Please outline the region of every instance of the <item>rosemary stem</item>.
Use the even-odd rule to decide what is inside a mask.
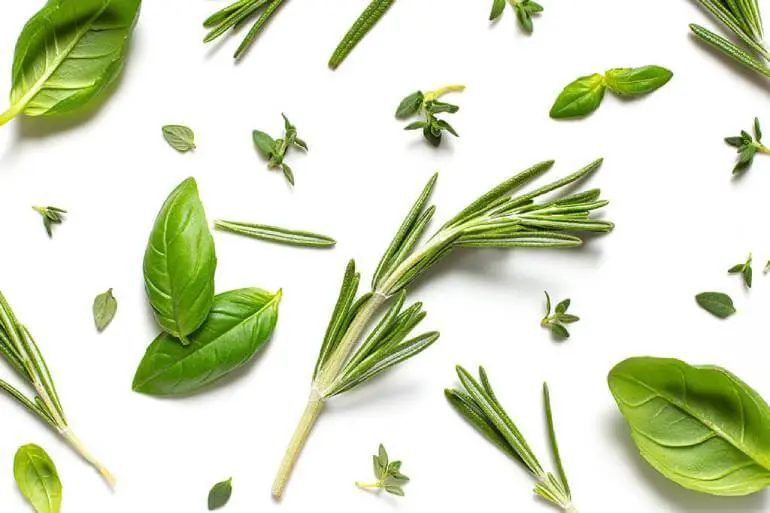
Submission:
[[[276,500],[280,500],[301,452],[308,439],[314,425],[324,406],[324,399],[314,387],[311,393],[308,403],[292,437],[288,447],[285,453],[272,487],[272,495]]]
[[[86,447],[83,443],[73,432],[70,428],[65,426],[66,427],[61,428],[60,433],[67,442],[81,457],[95,468],[101,475],[109,485],[110,487],[114,489],[117,483],[116,479],[106,467],[100,463]]]

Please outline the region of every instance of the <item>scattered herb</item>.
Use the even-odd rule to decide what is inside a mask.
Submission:
[[[395,2],[395,0],[372,0],[365,10],[357,19],[338,45],[329,61],[329,67],[334,70],[343,62],[348,55],[369,32]]]
[[[325,248],[333,247],[337,242],[330,237],[310,232],[291,230],[273,226],[229,221],[217,220],[214,224],[215,228],[221,230],[268,241],[297,246]]]
[[[532,0],[507,0],[515,12],[520,25],[522,29],[531,34],[533,31],[533,25],[532,16],[539,14],[543,11],[543,6]],[[494,21],[502,15],[506,4],[506,0],[493,0],[493,4],[489,19]]]
[[[485,438],[496,446],[505,454],[520,462],[537,481],[534,492],[545,500],[550,502],[568,513],[577,513],[572,501],[571,490],[564,470],[557,442],[552,414],[548,384],[543,384],[543,394],[551,453],[556,467],[556,475],[545,471],[522,434],[497,399],[483,367],[479,367],[479,382],[463,368],[458,366],[457,371],[463,390],[446,389],[445,394],[450,403],[461,416],[478,430]]]
[[[28,116],[55,116],[71,113],[95,104],[121,72],[130,38],[139,14],[140,0],[83,1],[79,0],[59,0],[49,2],[26,23],[17,41],[14,59],[9,109],[0,115],[0,126],[21,114]]]
[[[378,454],[373,455],[373,468],[376,481],[372,483],[355,482],[356,486],[363,489],[385,490],[387,493],[398,496],[405,496],[402,487],[410,479],[400,471],[402,463],[401,461],[390,461],[384,446],[379,444]]]
[[[188,127],[180,125],[167,125],[162,128],[163,135],[168,144],[177,151],[184,153],[192,150],[196,148],[194,140],[194,132]]]
[[[770,148],[768,148],[761,143],[762,136],[762,132],[759,120],[755,116],[753,127],[754,137],[746,131],[741,131],[740,135],[732,137],[725,138],[726,143],[736,148],[739,156],[736,164],[733,170],[734,175],[743,173],[750,168],[757,153],[770,154]]]
[[[160,334],[148,348],[136,371],[132,386],[134,391],[149,395],[160,396],[188,395],[198,391],[243,366],[264,346],[271,336],[277,322],[279,304],[282,295],[280,290],[275,295],[257,288],[246,288],[215,295],[210,312],[201,327],[189,336],[189,345],[182,346],[177,339],[166,333]]]
[[[59,513],[62,499],[62,487],[55,464],[47,453],[40,446],[30,444],[21,447],[17,450],[14,460],[14,477],[21,493],[38,513]]]
[[[207,223],[203,206],[198,195],[197,184],[193,178],[187,178],[167,198],[158,215],[149,239],[144,259],[144,276],[147,294],[157,321],[163,330],[187,344],[187,337],[203,323],[211,308],[214,295],[214,275],[217,262],[213,240]]]
[[[103,331],[108,326],[115,316],[118,304],[116,299],[113,294],[113,289],[111,288],[95,297],[93,304],[93,314],[96,327],[99,332]]]
[[[733,265],[728,271],[728,273],[733,274],[741,274],[743,278],[744,283],[747,288],[752,288],[752,279],[753,275],[752,266],[752,256],[750,253],[744,263]]]
[[[696,302],[704,309],[715,316],[724,319],[730,316],[736,312],[731,298],[726,294],[719,292],[704,292],[696,295]]]
[[[451,85],[425,93],[418,91],[409,95],[402,100],[396,111],[396,118],[404,119],[419,115],[426,119],[413,122],[406,126],[404,130],[414,130],[421,129],[426,140],[436,147],[440,145],[443,132],[446,131],[457,137],[457,133],[447,121],[438,118],[436,114],[445,113],[453,114],[459,110],[459,106],[437,100],[449,92],[462,92],[466,87],[462,85]]]
[[[577,316],[566,313],[572,300],[566,299],[556,305],[554,313],[551,315],[551,299],[547,291],[545,292],[546,302],[546,312],[541,322],[541,326],[550,330],[554,336],[564,339],[569,338],[570,334],[564,325],[576,322],[581,319]]]
[[[298,137],[296,128],[288,119],[285,114],[281,114],[284,120],[285,132],[283,138],[274,140],[271,136],[258,130],[253,130],[253,140],[256,147],[261,155],[268,160],[268,169],[273,169],[280,168],[288,182],[293,186],[295,184],[293,171],[284,161],[287,152],[290,147],[295,147],[307,151],[308,149],[306,142]]]
[[[730,32],[742,42],[742,47],[735,44],[729,40],[697,24],[690,24],[690,29],[699,39],[723,53],[732,59],[757,72],[766,76],[770,76],[770,71],[765,62],[770,58],[770,54],[764,45],[763,38],[763,26],[758,0],[697,0],[700,4]]]
[[[113,487],[116,480],[107,469],[97,461],[70,429],[57,393],[53,380],[43,356],[28,329],[19,322],[4,296],[0,292],[0,354],[6,361],[31,387],[35,391],[32,399],[4,380],[0,380],[0,389],[6,393],[47,424],[67,442],[85,460],[98,470],[103,477]]]
[[[42,216],[45,229],[49,237],[52,237],[52,224],[61,224],[64,219],[62,215],[67,213],[67,211],[58,207],[48,206],[45,207],[41,206],[33,206],[32,208]]]
[[[215,484],[211,489],[208,496],[208,510],[211,511],[224,507],[228,502],[232,494],[232,478]]]
[[[361,277],[352,260],[348,265],[337,302],[332,314],[314,371],[311,396],[290,443],[273,484],[273,497],[280,498],[312,428],[323,410],[326,401],[361,384],[429,347],[440,335],[435,332],[425,333],[404,342],[408,334],[425,316],[420,302],[402,311],[408,289],[419,277],[454,249],[478,247],[514,248],[568,248],[582,245],[582,240],[574,232],[610,232],[614,226],[611,222],[593,218],[592,212],[607,205],[597,189],[574,193],[536,203],[536,198],[567,187],[591,175],[602,163],[598,160],[566,177],[519,195],[512,194],[550,169],[554,161],[543,162],[508,179],[476,199],[447,222],[420,246],[436,208],[427,205],[438,175],[431,178],[407,215],[380,261],[371,283],[371,291],[357,297]],[[375,325],[370,323],[390,299],[391,304]],[[367,337],[361,337],[368,326],[373,326]]]
[[[240,59],[251,46],[263,28],[286,0],[238,0],[223,9],[215,13],[205,20],[203,26],[212,30],[204,37],[204,43],[208,43],[218,38],[231,29],[235,32],[250,19],[258,15],[251,28],[234,54],[236,60]]]
[[[565,87],[556,100],[550,112],[550,116],[555,119],[583,117],[595,111],[603,101],[606,88],[620,96],[638,96],[648,94],[668,83],[673,76],[672,72],[665,68],[658,66],[651,65],[638,68],[618,68],[607,70],[604,75],[596,74],[579,78]]]
[[[756,492],[770,485],[770,408],[758,393],[727,370],[714,366],[693,366],[675,359],[644,357],[635,357],[619,363],[609,373],[608,384],[622,414],[628,423],[632,437],[642,456],[652,467],[672,481],[688,489],[714,495],[745,495]]]

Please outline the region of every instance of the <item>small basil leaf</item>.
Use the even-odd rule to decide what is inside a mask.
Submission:
[[[54,463],[45,451],[39,446],[31,444],[20,447],[16,453],[14,460],[14,478],[22,494],[29,502],[37,513],[59,513],[62,499],[62,486]]]
[[[167,125],[162,128],[163,135],[168,144],[177,151],[184,153],[192,150],[196,148],[194,141],[194,132],[188,127],[180,125]]]
[[[269,159],[276,153],[276,142],[270,135],[255,129],[252,134],[254,144],[264,159]]]
[[[659,66],[651,65],[637,68],[618,68],[608,70],[605,74],[606,84],[608,88],[619,95],[632,96],[644,95],[652,92],[669,82],[674,74],[669,70]]]
[[[211,511],[221,508],[227,504],[232,494],[232,478],[228,479],[228,480],[217,483],[211,489],[208,496],[208,510]]]
[[[117,301],[113,294],[113,290],[111,287],[109,290],[96,296],[93,305],[93,314],[96,327],[99,332],[103,331],[109,324],[115,316],[117,308]]]
[[[424,100],[424,94],[420,91],[411,94],[402,100],[397,109],[396,116],[399,119],[407,118],[417,113]]]
[[[202,324],[210,310],[214,294],[214,276],[217,263],[213,239],[210,233],[202,203],[199,199],[197,185],[193,178],[187,178],[171,193],[160,210],[151,233],[144,258],[144,275],[147,294],[157,320],[163,330],[185,342],[185,338]]]
[[[498,18],[503,12],[506,4],[506,0],[493,0],[493,4],[489,19],[494,20]]]
[[[736,312],[732,299],[726,294],[719,292],[704,292],[696,295],[697,304],[710,313],[720,318],[727,318]]]
[[[598,74],[582,77],[569,84],[560,94],[554,104],[550,112],[550,116],[556,119],[573,118],[587,115],[595,111],[601,103],[603,99],[606,87],[604,77]]]
[[[133,382],[133,391],[150,395],[165,396],[191,394],[227,375],[248,362],[264,345],[270,337],[276,325],[281,292],[274,295],[260,289],[250,288],[226,292],[216,296],[209,314],[202,326],[189,337],[189,346],[183,346],[166,333],[159,335],[148,348],[136,372]]]

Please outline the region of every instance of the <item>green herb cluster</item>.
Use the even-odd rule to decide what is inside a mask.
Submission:
[[[746,131],[741,131],[740,135],[725,138],[725,142],[737,149],[738,156],[738,160],[732,171],[734,175],[742,174],[750,168],[753,163],[755,157],[758,153],[765,154],[770,154],[770,149],[762,144],[762,132],[759,119],[755,117],[753,127],[753,136]]]
[[[522,29],[531,34],[533,31],[533,16],[540,14],[544,10],[542,6],[533,0],[493,0],[493,4],[489,19],[492,21],[497,19],[502,15],[507,2],[509,3],[515,12],[519,23]]]
[[[234,59],[238,60],[243,57],[259,35],[264,27],[286,0],[238,0],[210,16],[204,21],[203,26],[210,30],[204,39],[204,43],[212,42],[230,30],[234,32],[251,20],[256,17],[251,27],[234,54]]]
[[[44,227],[49,237],[52,237],[52,226],[55,224],[60,224],[65,220],[63,215],[68,212],[64,209],[52,206],[33,206],[32,208],[42,216]]]
[[[437,100],[450,92],[462,92],[466,86],[458,85],[450,85],[425,93],[417,91],[404,98],[399,105],[396,111],[396,119],[407,119],[418,115],[425,118],[406,125],[405,130],[421,130],[425,139],[436,148],[440,145],[443,133],[447,132],[458,138],[457,132],[447,121],[437,117],[438,114],[446,113],[453,114],[459,110],[459,106]]]
[[[281,114],[284,120],[284,138],[274,139],[269,135],[264,132],[257,130],[253,130],[253,141],[260,154],[268,161],[268,169],[273,169],[280,168],[288,182],[293,186],[295,182],[293,171],[284,161],[287,152],[290,147],[293,147],[308,151],[308,146],[305,141],[298,137],[296,128],[288,119],[285,114]]]
[[[728,274],[741,274],[744,283],[747,288],[752,288],[753,269],[752,271],[752,254],[749,254],[745,262],[737,264],[728,269]]]
[[[541,326],[549,329],[554,336],[563,339],[569,338],[570,334],[565,325],[579,321],[580,317],[567,313],[567,311],[571,303],[571,299],[566,299],[557,304],[552,315],[551,310],[551,299],[548,292],[544,292],[546,299],[546,307],[545,314],[541,322]]]
[[[382,444],[379,444],[378,453],[373,456],[373,468],[376,481],[372,483],[358,482],[354,483],[360,488],[374,490],[383,490],[390,494],[398,496],[404,496],[403,485],[410,480],[408,476],[404,475],[401,471],[402,461],[390,461],[386,450]]]

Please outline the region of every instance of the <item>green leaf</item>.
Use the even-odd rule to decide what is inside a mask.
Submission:
[[[427,109],[430,113],[434,114],[447,113],[455,113],[459,111],[459,106],[445,102],[437,101],[433,100],[427,104]]]
[[[606,71],[605,76],[606,84],[608,88],[619,95],[630,96],[637,96],[650,93],[661,87],[670,81],[674,74],[669,70],[660,66],[650,65],[637,68],[617,68]]]
[[[232,494],[232,478],[215,484],[211,489],[208,495],[208,510],[211,511],[224,507],[228,502]]]
[[[221,230],[238,234],[262,240],[296,246],[323,248],[332,248],[337,242],[332,238],[327,236],[305,231],[291,230],[284,228],[266,225],[229,221],[217,220],[214,224],[215,228]]]
[[[744,144],[742,137],[738,136],[739,137],[729,137],[725,138],[725,142],[731,146],[738,148]]]
[[[723,319],[730,316],[736,312],[731,298],[726,294],[719,292],[704,292],[696,295],[696,302],[704,309],[715,316]]]
[[[632,437],[644,459],[667,478],[688,489],[709,494],[733,496],[754,493],[770,485],[770,408],[757,392],[725,369],[712,366],[693,366],[675,359],[641,357],[627,359],[615,366],[609,373],[608,384],[621,412],[628,423]]]
[[[272,158],[276,153],[277,149],[276,146],[276,142],[270,135],[258,130],[254,130],[252,133],[253,142],[263,158],[268,159]]]
[[[560,94],[554,104],[550,112],[550,116],[556,119],[573,118],[587,115],[595,111],[601,103],[603,99],[606,87],[605,79],[602,75],[598,74],[582,77],[569,84]]]
[[[442,138],[440,129],[431,125],[423,127],[423,136],[432,146],[436,147],[440,146],[441,140]]]
[[[402,100],[397,109],[395,116],[399,119],[407,118],[417,114],[424,100],[424,95],[420,90],[409,95]]]
[[[388,466],[389,460],[387,452],[383,444],[380,444],[378,448],[378,459],[383,469],[386,469]]]
[[[113,289],[111,288],[105,292],[96,296],[92,307],[94,319],[96,327],[99,332],[103,331],[110,323],[115,316],[118,304],[113,294]]]
[[[159,335],[148,348],[136,372],[133,382],[133,391],[158,396],[184,395],[194,393],[246,364],[268,341],[277,322],[281,292],[274,294],[255,288],[247,288],[222,293],[215,297],[211,311],[203,325],[189,337],[189,346],[182,346],[172,337],[165,333]]]
[[[556,323],[550,323],[548,326],[554,336],[565,339],[570,337],[570,333],[568,331],[563,325]]]
[[[754,135],[757,142],[761,142],[762,136],[763,136],[759,120],[756,116],[754,119]]]
[[[707,29],[696,24],[689,24],[690,28],[695,35],[700,39],[734,60],[759,73],[766,76],[770,76],[770,69],[755,57],[743,50],[727,39],[714,33]]]
[[[452,134],[453,136],[458,137],[459,137],[458,133],[455,130],[447,121],[441,119],[437,119],[436,122],[437,125],[440,129],[445,130]]]
[[[533,25],[531,15],[521,4],[513,4],[520,26],[528,33],[533,33]]]
[[[54,463],[46,452],[41,447],[32,444],[19,447],[14,459],[14,478],[22,494],[29,502],[37,513],[59,513],[62,499],[62,486]]]
[[[26,23],[17,41],[12,71],[11,105],[7,112],[0,114],[0,126],[20,114],[31,116],[53,116],[70,113],[93,105],[105,94],[122,70],[130,38],[139,14],[140,0],[58,0],[49,2]]]
[[[281,169],[286,179],[291,186],[295,186],[295,180],[293,172],[289,165],[285,163],[281,163]]]
[[[569,299],[565,299],[556,305],[555,310],[556,314],[564,314],[567,310],[571,304],[571,300]]]
[[[742,264],[736,264],[727,271],[731,274],[742,273],[746,265]]]
[[[498,18],[503,12],[506,4],[506,0],[493,0],[493,4],[491,12],[489,18],[490,21]]]
[[[410,123],[406,126],[405,126],[404,130],[410,130],[423,129],[429,126],[429,122],[422,120],[418,121],[415,121]]]
[[[144,277],[147,294],[157,320],[163,330],[185,342],[185,337],[194,331],[203,323],[210,310],[214,294],[214,276],[217,262],[213,239],[209,230],[203,206],[198,195],[197,184],[193,178],[187,178],[171,193],[160,210],[151,233],[144,258]]]
[[[182,153],[190,151],[196,148],[194,141],[194,132],[188,127],[180,125],[167,125],[161,128],[165,139],[172,148]]]
[[[386,485],[384,488],[387,493],[398,496],[403,496],[405,495],[403,490],[400,486],[392,485]]]
[[[329,61],[329,67],[334,70],[343,62],[348,55],[369,32],[395,2],[395,0],[372,0],[365,10],[357,19],[338,45]]]
[[[63,222],[64,218],[62,214],[67,214],[66,210],[57,207],[49,206],[46,207],[38,206],[31,207],[43,217],[43,222],[46,232],[51,239],[52,235],[52,226],[55,224],[60,224]]]

